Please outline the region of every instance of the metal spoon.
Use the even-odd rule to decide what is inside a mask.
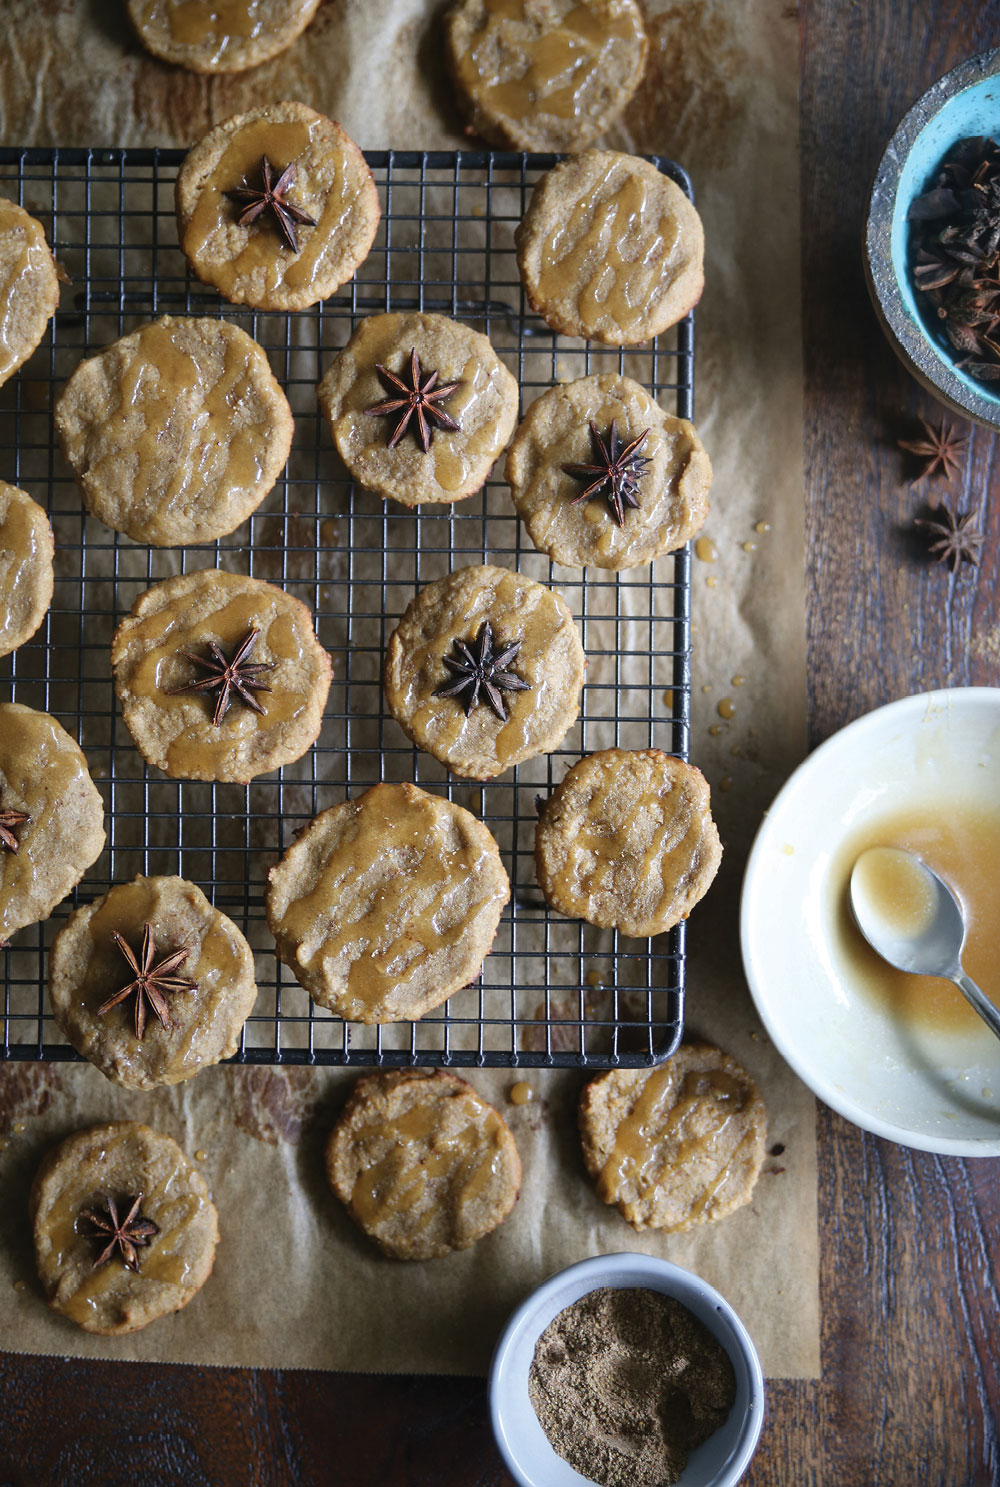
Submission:
[[[946,883],[915,854],[900,849],[879,847],[862,852],[853,867],[850,883],[851,906],[860,931],[876,952],[897,969],[914,974],[939,976],[954,983],[995,1034],[1000,1039],[1000,1011],[961,968],[961,952],[966,933],[962,906]]]

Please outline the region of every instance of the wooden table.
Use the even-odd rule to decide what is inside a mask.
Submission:
[[[977,657],[969,639],[996,624],[1000,513],[990,499],[998,441],[977,428],[971,436],[965,505],[979,506],[989,535],[980,571],[951,582],[945,569],[929,566],[910,523],[920,498],[906,487],[895,440],[935,406],[901,370],[875,324],[862,279],[860,245],[866,194],[880,152],[903,111],[934,79],[965,57],[1000,43],[1000,2],[982,0],[808,0],[801,8],[808,610],[811,737],[814,744],[864,711],[912,691],[940,685],[998,684],[996,664]],[[751,1487],[983,1487],[1000,1483],[997,1407],[1000,1400],[1000,1167],[997,1162],[941,1159],[872,1139],[823,1108],[819,1122],[822,1338],[822,1380],[815,1382],[772,1381],[762,1445],[745,1481]],[[0,1484],[258,1484],[360,1487],[499,1487],[510,1482],[492,1445],[481,1381],[109,1365],[0,1356]]]

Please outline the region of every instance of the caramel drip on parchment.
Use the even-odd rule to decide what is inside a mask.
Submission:
[[[4,646],[5,635],[21,625],[32,604],[41,555],[41,535],[36,512],[14,487],[0,481],[0,654]]]
[[[108,1139],[97,1162],[103,1170],[93,1179],[90,1167],[85,1174],[74,1174],[43,1217],[52,1249],[50,1267],[61,1276],[56,1296],[60,1310],[82,1326],[100,1317],[108,1308],[124,1302],[152,1283],[185,1287],[190,1279],[190,1263],[186,1256],[188,1223],[196,1216],[203,1200],[187,1188],[185,1171],[171,1170],[158,1182],[145,1186],[137,1177],[127,1147],[136,1138],[126,1131]],[[140,1253],[139,1275],[129,1271],[115,1255],[101,1268],[93,1268],[92,1261],[100,1252],[98,1241],[79,1231],[79,1214],[109,1192],[116,1198],[142,1191],[141,1214],[155,1223],[160,1231]]]
[[[623,1188],[634,1187],[640,1198],[658,1185],[669,1168],[690,1168],[700,1159],[723,1158],[720,1170],[695,1200],[692,1212],[703,1213],[729,1176],[743,1142],[733,1152],[726,1152],[724,1137],[732,1116],[744,1108],[743,1096],[738,1082],[724,1070],[692,1070],[685,1074],[678,1090],[673,1068],[668,1063],[648,1076],[632,1110],[619,1124],[613,1149],[597,1180],[597,1192],[604,1202],[616,1202]],[[704,1106],[707,1097],[714,1101],[716,1118],[708,1132],[692,1133],[685,1129],[696,1106]]]
[[[631,9],[613,13],[606,5],[598,15],[591,4],[576,4],[556,25],[542,24],[530,18],[525,0],[486,0],[487,18],[474,48],[456,60],[459,78],[466,91],[476,96],[485,86],[483,105],[518,122],[542,113],[567,120],[587,115],[600,97],[606,71],[617,48],[632,42],[640,58],[643,35],[638,17]],[[523,32],[504,37],[500,30],[504,20],[522,24]]]
[[[188,595],[167,604],[138,622],[130,632],[130,650],[141,646],[145,653],[128,677],[128,690],[139,699],[151,698],[164,713],[182,712],[194,722],[177,733],[167,748],[171,772],[184,777],[208,777],[233,754],[242,738],[266,730],[270,732],[297,718],[309,704],[308,685],[314,670],[307,655],[313,636],[296,628],[292,612],[283,609],[281,592],[270,593],[264,585],[250,593],[242,592],[225,602],[226,574],[216,574],[222,603],[198,622],[190,621]],[[278,663],[275,670],[262,677],[272,691],[255,694],[264,710],[263,718],[235,699],[219,728],[211,723],[214,693],[171,693],[172,689],[207,675],[179,652],[181,648],[208,655],[208,641],[215,640],[228,658],[252,625],[261,630],[253,652],[253,660]],[[289,683],[298,673],[307,679],[296,687]],[[199,716],[204,715],[204,726],[197,725]]]
[[[610,315],[627,337],[639,332],[650,305],[659,299],[677,275],[674,262],[679,226],[671,214],[650,211],[650,184],[639,174],[624,171],[617,160],[551,232],[542,247],[538,278],[538,296],[544,304],[564,299],[568,285],[580,285],[575,297],[580,319],[586,324],[597,324],[603,316]]]
[[[211,263],[212,282],[226,295],[248,277],[263,272],[263,291],[269,294],[282,286],[287,290],[308,290],[328,268],[325,253],[355,207],[356,191],[342,167],[337,169],[335,181],[322,195],[310,195],[300,159],[308,151],[321,120],[283,122],[260,119],[234,132],[219,161],[201,189],[194,211],[184,230],[182,247],[188,259],[197,260],[203,253]],[[260,186],[261,160],[266,155],[277,173],[295,161],[299,167],[297,179],[288,192],[288,200],[317,219],[317,225],[296,227],[300,249],[295,255],[283,243],[267,212],[244,228],[237,227],[240,205],[226,199],[224,193],[240,187],[245,179],[253,188]],[[241,236],[246,240],[237,248]]]
[[[448,1135],[439,1129],[440,1113],[434,1105],[417,1103],[390,1122],[380,1121],[362,1129],[355,1138],[363,1148],[366,1141],[391,1144],[383,1157],[358,1175],[351,1196],[352,1205],[365,1227],[373,1229],[398,1216],[406,1216],[411,1232],[419,1232],[439,1217],[442,1202],[455,1209],[456,1218],[463,1208],[477,1201],[490,1182],[499,1175],[502,1146],[502,1125],[494,1111],[487,1111],[482,1125],[469,1124]]]
[[[307,966],[322,959],[342,977],[346,968],[346,1004],[339,1008],[345,1018],[356,1017],[406,993],[407,984],[416,976],[424,976],[433,960],[461,938],[474,936],[479,915],[495,911],[496,895],[479,888],[470,902],[470,884],[482,885],[488,851],[459,829],[437,800],[408,786],[381,784],[363,796],[352,829],[323,866],[311,890],[289,904],[282,918],[282,934],[297,945],[296,960]]]
[[[20,363],[26,349],[18,333],[18,327],[24,318],[25,303],[34,290],[33,277],[51,270],[51,258],[42,234],[23,210],[4,198],[0,198],[0,239],[18,243],[18,249],[0,281],[0,380]]]

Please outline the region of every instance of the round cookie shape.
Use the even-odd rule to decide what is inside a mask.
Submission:
[[[126,727],[144,759],[173,777],[244,783],[299,758],[318,737],[332,674],[331,659],[315,637],[311,613],[303,603],[269,582],[210,568],[167,579],[142,593],[113,636],[111,655],[113,679]],[[222,665],[234,661],[251,631],[258,632],[243,660],[265,669],[249,674],[250,694],[262,711],[255,711],[234,688],[230,691],[228,708],[218,724],[214,720],[222,701],[222,688],[216,685]]]
[[[749,1202],[766,1153],[766,1112],[753,1080],[734,1059],[708,1044],[684,1044],[663,1064],[650,1070],[614,1070],[593,1080],[581,1092],[579,1123],[585,1164],[603,1202],[617,1205],[624,1218],[638,1230],[653,1228],[678,1233],[723,1218]]]
[[[59,284],[56,263],[46,241],[42,225],[20,206],[7,198],[0,197],[0,386],[28,359],[40,343],[58,306]]]
[[[192,150],[179,170],[176,185],[176,213],[180,244],[194,274],[232,302],[270,311],[295,311],[327,298],[354,275],[370,250],[381,215],[378,192],[364,156],[338,124],[301,103],[285,101],[266,105],[220,123]],[[292,220],[293,249],[284,236],[276,212],[269,208],[240,224],[249,201],[230,199],[227,193],[264,188],[263,161],[266,157],[275,183],[292,167],[282,199],[298,213]]]
[[[640,83],[649,45],[636,0],[457,0],[445,17],[446,59],[461,110],[469,120],[470,131],[501,147],[538,152],[582,150],[592,143],[620,114]]]
[[[510,438],[517,420],[518,384],[499,359],[486,336],[461,323],[435,313],[405,312],[374,315],[362,321],[329,367],[318,388],[319,401],[342,459],[356,480],[370,490],[408,506],[458,501],[480,489]],[[457,382],[454,392],[435,404],[457,427],[441,426],[428,417],[429,448],[421,447],[419,418],[412,416],[396,447],[389,448],[402,413],[374,414],[371,410],[390,401],[405,400],[407,395],[376,369],[381,365],[408,388],[412,386],[413,352],[419,360],[419,386],[424,387],[431,372],[438,375],[430,390]]]
[[[105,843],[104,808],[101,795],[92,781],[83,751],[53,716],[12,702],[0,704],[0,826],[5,834],[0,835],[0,944],[23,927],[46,919],[99,857]]]
[[[0,480],[0,657],[7,655],[31,637],[42,623],[52,599],[54,578],[53,573],[54,539],[46,513],[25,492]]]
[[[156,57],[201,74],[239,73],[279,55],[305,30],[319,6],[321,0],[127,0],[127,14],[142,44]]]
[[[716,875],[723,851],[710,813],[708,783],[697,768],[659,750],[634,751],[610,749],[590,754],[572,767],[546,802],[536,829],[535,871],[547,903],[563,915],[636,937],[646,937],[665,932],[685,917],[705,893]]]
[[[103,898],[77,908],[54,940],[49,956],[49,994],[56,1022],[75,1048],[111,1080],[127,1088],[144,1089],[181,1082],[238,1051],[241,1030],[257,996],[253,956],[245,939],[232,921],[212,906],[198,887],[177,877],[137,877],[132,883],[115,885]],[[152,931],[150,964],[154,969],[180,951],[187,952],[170,974],[196,982],[193,988],[166,991],[168,1026],[163,1026],[147,1001],[142,1038],[135,1034],[136,995],[101,1013],[101,1007],[136,976],[113,936],[119,933],[143,968],[144,928]]]
[[[34,1180],[29,1199],[37,1271],[50,1306],[88,1331],[110,1337],[136,1331],[160,1317],[187,1307],[211,1273],[219,1235],[217,1213],[204,1180],[174,1140],[136,1122],[114,1122],[73,1133],[48,1153]],[[95,1212],[108,1222],[109,1197],[122,1224],[138,1196],[141,1202],[134,1218],[155,1227],[135,1248],[136,1270],[125,1264],[119,1247],[102,1263],[96,1265],[111,1236],[93,1225],[85,1214]]]
[[[489,779],[524,760],[556,748],[578,715],[586,661],[576,624],[564,599],[547,587],[506,568],[488,565],[459,569],[420,589],[405,611],[387,646],[384,670],[384,690],[389,709],[408,737],[462,778]],[[513,644],[518,647],[507,673],[528,686],[501,692],[505,721],[494,711],[483,687],[468,714],[469,694],[441,696],[441,689],[455,683],[458,675],[446,662],[468,647],[477,659],[485,623],[490,626],[493,653],[499,656]]]
[[[552,387],[533,403],[519,427],[506,457],[505,474],[516,508],[535,546],[562,565],[620,570],[640,566],[682,546],[700,529],[708,515],[711,463],[692,424],[665,413],[637,382],[615,373],[603,373]],[[583,493],[600,475],[570,475],[565,465],[597,465],[603,461],[591,425],[610,453],[612,426],[622,447],[646,435],[634,452],[638,458],[623,467],[635,474],[629,488],[638,506],[623,502],[623,521],[618,525],[609,482],[588,498]]]
[[[698,213],[683,192],[650,162],[619,152],[590,150],[556,164],[536,185],[527,211],[514,235],[523,286],[533,307],[556,332],[615,345],[631,345],[653,337],[676,323],[696,305],[703,290],[704,233]]]
[[[290,407],[261,347],[242,329],[223,320],[163,317],[140,328],[79,365],[61,393],[53,413],[63,455],[72,468],[87,509],[107,525],[138,542],[162,546],[208,542],[233,532],[258,506],[272,488],[287,460],[294,426]]]
[[[316,1003],[347,1019],[369,1024],[418,1019],[476,977],[492,944],[510,888],[495,840],[484,825],[463,808],[408,783],[383,783],[316,816],[270,872],[266,903],[268,923],[279,955]]]
[[[412,1070],[380,1072],[359,1079],[326,1144],[326,1171],[329,1184],[356,1223],[389,1256],[403,1260],[433,1260],[470,1246],[505,1220],[517,1198],[523,1171],[514,1139],[502,1116],[464,1080],[439,1070]]]

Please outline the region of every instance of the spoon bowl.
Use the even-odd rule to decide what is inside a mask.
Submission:
[[[961,953],[966,931],[963,907],[946,882],[915,854],[898,848],[876,847],[861,853],[854,866],[850,881],[850,903],[859,930],[875,951],[896,969],[913,974],[942,977],[955,984],[999,1039],[1000,1035],[1000,1011],[962,970]]]

